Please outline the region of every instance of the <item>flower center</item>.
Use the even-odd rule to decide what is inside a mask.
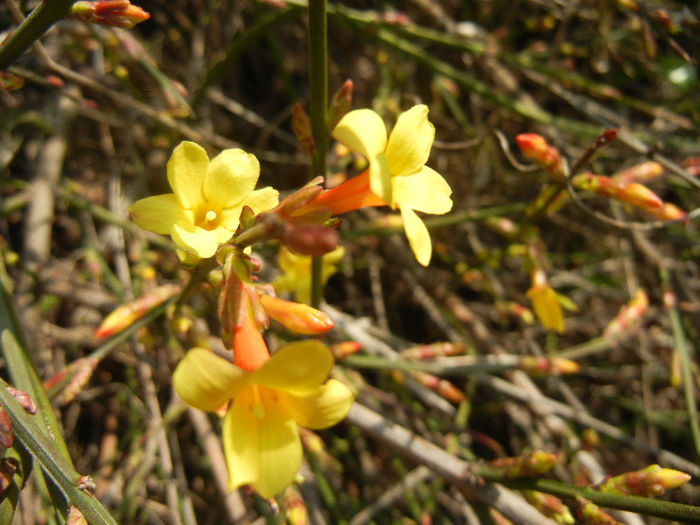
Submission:
[[[195,209],[194,220],[195,225],[207,230],[213,230],[219,227],[222,219],[222,215],[221,211],[214,203],[208,202],[204,202]]]

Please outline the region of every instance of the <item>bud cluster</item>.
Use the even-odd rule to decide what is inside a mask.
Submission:
[[[548,472],[552,467],[558,458],[558,454],[549,453],[542,451],[536,450],[525,456],[498,458],[488,463],[491,467],[503,469],[505,477],[511,479],[537,476]]]
[[[658,465],[654,464],[637,471],[628,472],[605,480],[598,489],[603,492],[622,494],[632,494],[646,497],[663,495],[665,491],[677,488],[688,482],[691,478],[690,474],[675,470],[661,467]]]

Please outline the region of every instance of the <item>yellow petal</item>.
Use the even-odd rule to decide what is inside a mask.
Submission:
[[[389,168],[392,176],[401,176],[413,174],[421,169],[428,160],[435,133],[434,127],[428,120],[428,108],[424,105],[417,105],[398,116],[397,122],[390,135],[386,149],[386,156]]]
[[[192,142],[185,141],[179,144],[174,150],[167,164],[167,176],[171,187],[182,207],[186,209],[192,209],[203,200],[202,187],[209,163],[208,155],[202,147]]]
[[[246,378],[246,373],[236,367],[230,362],[203,348],[193,348],[185,356],[177,366],[173,375],[173,387],[182,400],[189,405],[204,411],[214,411],[234,396],[247,385]]]
[[[333,359],[332,355],[326,346],[318,340],[305,340],[288,344],[273,354],[269,360],[260,368],[251,374],[250,382],[298,394],[311,392],[325,381],[333,365]]]
[[[387,141],[386,128],[382,119],[377,113],[369,109],[360,109],[347,112],[336,126],[333,132],[333,137],[343,143],[351,150],[362,155],[370,161],[385,149]]]
[[[384,154],[380,153],[370,160],[369,173],[370,189],[374,195],[378,197],[393,208],[393,203],[392,178],[386,158]]]
[[[555,291],[547,285],[538,285],[529,289],[526,294],[531,301],[535,314],[545,328],[560,333],[564,333],[563,313]]]
[[[452,191],[450,187],[441,175],[430,168],[424,166],[418,173],[409,176],[392,178],[394,196],[394,200],[399,207],[406,207],[421,212],[433,214],[443,214],[449,212],[452,208],[453,203],[450,197]]]
[[[271,187],[267,187],[254,191],[244,200],[243,204],[250,207],[257,214],[274,208],[279,202],[279,192]]]
[[[411,248],[417,260],[421,265],[426,266],[430,263],[432,249],[431,240],[427,229],[425,225],[415,212],[409,208],[401,208],[401,214],[404,224],[404,229]]]
[[[257,158],[252,154],[247,153],[241,149],[225,149],[210,162],[206,175],[203,181],[203,195],[210,202],[215,203],[221,208],[230,208],[243,201],[254,189],[259,176],[260,168]]]
[[[129,212],[133,221],[142,228],[148,231],[160,234],[170,234],[172,228],[175,223],[181,220],[188,220],[186,213],[181,207],[175,195],[171,194],[158,195],[145,198],[137,201],[129,207]]]
[[[224,420],[222,437],[229,478],[229,490],[244,484],[249,484],[262,496],[268,498],[278,493],[293,482],[301,462],[302,450],[296,424],[276,397],[276,393],[263,387],[252,387],[245,390],[235,398]]]
[[[249,207],[257,214],[274,208],[278,203],[279,192],[270,187],[267,187],[253,192],[243,201],[234,207],[223,210],[221,214],[221,225],[234,232],[238,228],[241,212],[244,205]]]
[[[313,391],[302,395],[289,394],[285,392],[280,395],[281,402],[292,415],[298,425],[304,427],[312,429],[322,429],[334,425],[344,418],[355,398],[349,388],[339,381],[331,379]]]
[[[212,231],[206,230],[195,225],[188,221],[179,221],[173,225],[171,233],[173,241],[181,248],[186,251],[203,258],[207,258],[213,256],[219,245],[219,236],[216,231]]]

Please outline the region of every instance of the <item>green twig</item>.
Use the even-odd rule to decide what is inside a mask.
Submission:
[[[81,476],[75,469],[71,461],[67,458],[56,448],[57,440],[49,438],[36,421],[36,418],[42,418],[39,414],[32,416],[26,413],[22,407],[6,389],[7,383],[0,378],[0,400],[11,421],[14,434],[22,443],[43,469],[60,488],[70,502],[77,507],[90,524],[99,524],[116,525],[116,521],[95,497],[90,493],[79,488],[77,482]]]
[[[327,83],[327,33],[326,0],[310,0],[308,5],[309,81],[309,113],[315,149],[312,159],[312,171],[311,178],[326,175],[326,158],[329,140],[327,125],[328,88]],[[315,307],[319,306],[322,294],[321,274],[322,266],[322,256],[317,256],[312,259],[311,288],[311,305]]]
[[[693,441],[696,458],[700,458],[700,426],[698,417],[691,360],[679,312],[675,304],[675,298],[667,306],[669,318],[677,352],[679,353],[681,369],[683,389],[690,428]],[[669,270],[662,267],[660,271],[662,281],[666,292],[670,292],[671,284],[671,278]]]
[[[20,55],[34,43],[39,40],[49,27],[64,17],[75,0],[43,0],[30,14],[0,47],[0,70],[5,69]]]
[[[603,492],[586,487],[580,487],[550,479],[525,479],[511,480],[503,479],[502,475],[483,475],[481,469],[477,469],[477,473],[487,480],[492,481],[498,481],[505,485],[513,488],[535,490],[564,497],[582,497],[600,506],[633,512],[645,515],[680,521],[697,523],[700,519],[700,507],[631,495],[616,494]]]

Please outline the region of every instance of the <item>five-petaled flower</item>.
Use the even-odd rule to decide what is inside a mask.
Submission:
[[[430,261],[432,248],[428,230],[415,211],[433,214],[445,214],[452,209],[451,189],[443,177],[426,165],[435,134],[434,128],[428,119],[428,108],[424,105],[417,105],[399,115],[396,125],[388,137],[384,122],[376,112],[368,109],[353,110],[344,116],[333,131],[333,136],[352,150],[364,156],[370,162],[368,170],[318,197],[313,204],[330,208],[335,215],[365,206],[388,205],[392,208],[399,208],[409,243],[419,263],[427,267]]]
[[[220,245],[229,240],[238,226],[241,212],[245,205],[257,213],[271,209],[278,204],[278,192],[270,187],[254,191],[259,175],[259,164],[255,156],[240,149],[226,149],[210,161],[205,150],[194,142],[183,142],[175,148],[167,165],[167,176],[173,193],[153,196],[135,202],[129,209],[132,218],[139,226],[154,233],[170,235],[177,246],[189,255],[204,258],[212,257]]]
[[[289,344],[281,348],[254,371],[244,370],[208,350],[196,347],[190,350],[176,368],[173,378],[174,389],[187,404],[202,410],[215,411],[229,401],[229,406],[223,421],[223,445],[229,477],[229,490],[247,484],[264,497],[272,497],[294,481],[302,458],[302,449],[297,425],[315,430],[334,425],[345,417],[353,401],[353,395],[343,383],[327,377],[333,365],[333,358],[327,347],[317,340],[308,340]]]

